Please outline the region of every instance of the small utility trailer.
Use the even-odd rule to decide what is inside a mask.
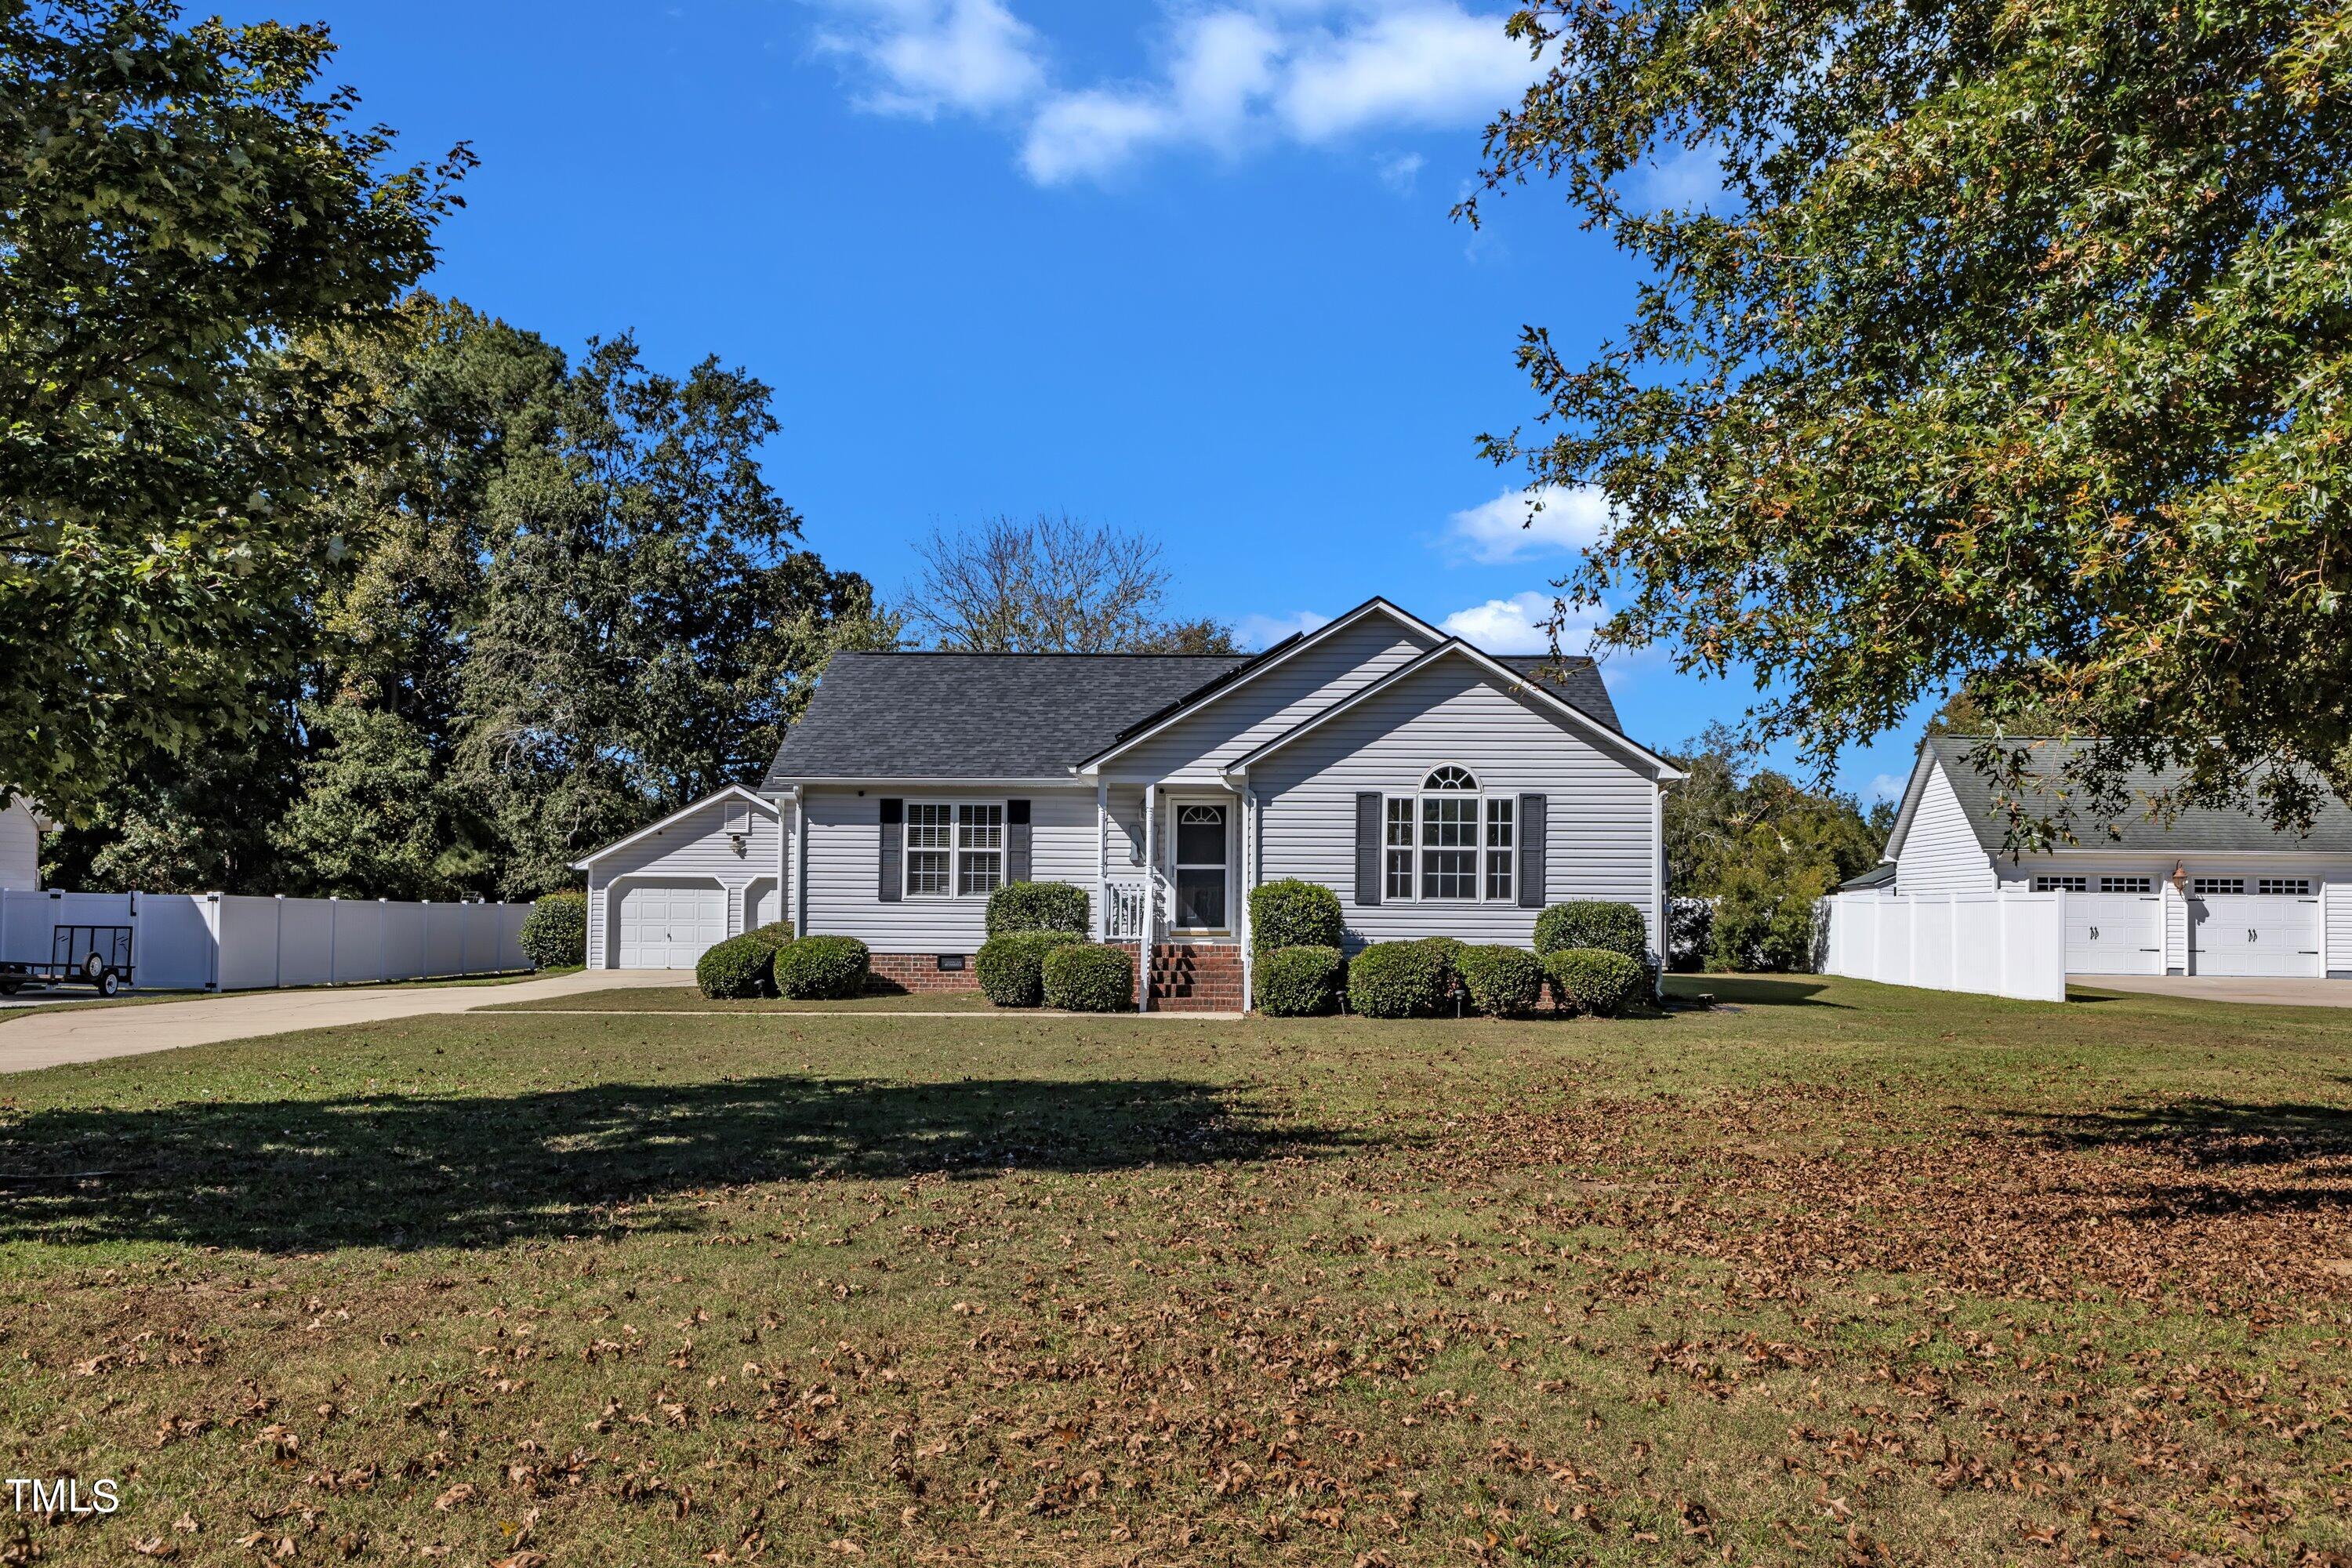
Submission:
[[[86,984],[93,986],[100,995],[111,997],[133,979],[133,928],[126,925],[59,925],[53,927],[51,957],[46,962],[0,961],[0,995],[12,995],[27,984]]]

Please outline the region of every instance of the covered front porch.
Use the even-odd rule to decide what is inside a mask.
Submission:
[[[1097,783],[1097,859],[1093,906],[1096,941],[1134,944],[1139,953],[1138,1010],[1211,998],[1221,1011],[1245,1005],[1249,978],[1247,889],[1255,884],[1255,800],[1244,784],[1182,780],[1100,781]]]

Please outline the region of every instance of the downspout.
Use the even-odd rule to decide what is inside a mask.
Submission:
[[[1654,892],[1654,918],[1660,959],[1654,984],[1654,997],[1662,1000],[1664,994],[1664,978],[1671,957],[1671,934],[1668,919],[1667,865],[1663,837],[1663,808],[1667,782],[1660,780],[1654,784],[1653,804]]]
[[[806,812],[802,785],[794,784],[790,793],[793,807],[793,826],[791,853],[793,879],[791,916],[795,936],[811,935],[807,897],[807,837]]]
[[[1098,942],[1105,941],[1109,933],[1108,872],[1108,781],[1097,774],[1097,857],[1095,908],[1092,923],[1094,940]]]
[[[1245,768],[1240,772],[1244,834],[1242,852],[1244,876],[1239,926],[1242,942],[1243,1010],[1245,1015],[1254,1010],[1254,960],[1255,938],[1250,895],[1259,882],[1259,832],[1258,802]]]

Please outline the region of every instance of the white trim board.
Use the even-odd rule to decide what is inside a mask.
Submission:
[[[1300,653],[1377,612],[1386,614],[1407,628],[1444,643],[1445,634],[1378,595],[1335,619],[1243,666],[1231,678],[1194,700],[1185,701],[1141,731],[1116,742],[1073,765],[1072,773],[1090,776],[1099,775],[1103,763],[1156,736],[1172,725],[1202,711],[1265,672],[1278,668]]]
[[[1537,698],[1591,733],[1601,744],[1621,748],[1646,763],[1658,782],[1674,782],[1686,776],[1667,761],[1545,689],[1539,681],[1513,670],[1459,637],[1448,637],[1434,648],[1334,703],[1223,766],[1226,773],[1244,773],[1260,760],[1450,655],[1466,658],[1499,688],[1511,694],[1524,693]]]
[[[625,837],[602,847],[570,865],[572,869],[585,870],[597,861],[621,849],[639,842],[682,820],[696,812],[727,798],[740,797],[759,809],[781,815],[774,802],[743,786],[730,785],[688,805],[653,824]]]

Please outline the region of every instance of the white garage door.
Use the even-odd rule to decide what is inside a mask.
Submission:
[[[2162,973],[2161,898],[2154,894],[2096,894],[2070,892],[2066,898],[2066,969],[2073,974],[2158,974]]]
[[[617,922],[620,968],[690,969],[709,948],[726,937],[726,893],[721,887],[705,883],[647,881],[624,884],[618,895]]]
[[[2215,894],[2189,899],[2192,948],[2191,973],[2204,975],[2315,976],[2320,973],[2318,897]]]

